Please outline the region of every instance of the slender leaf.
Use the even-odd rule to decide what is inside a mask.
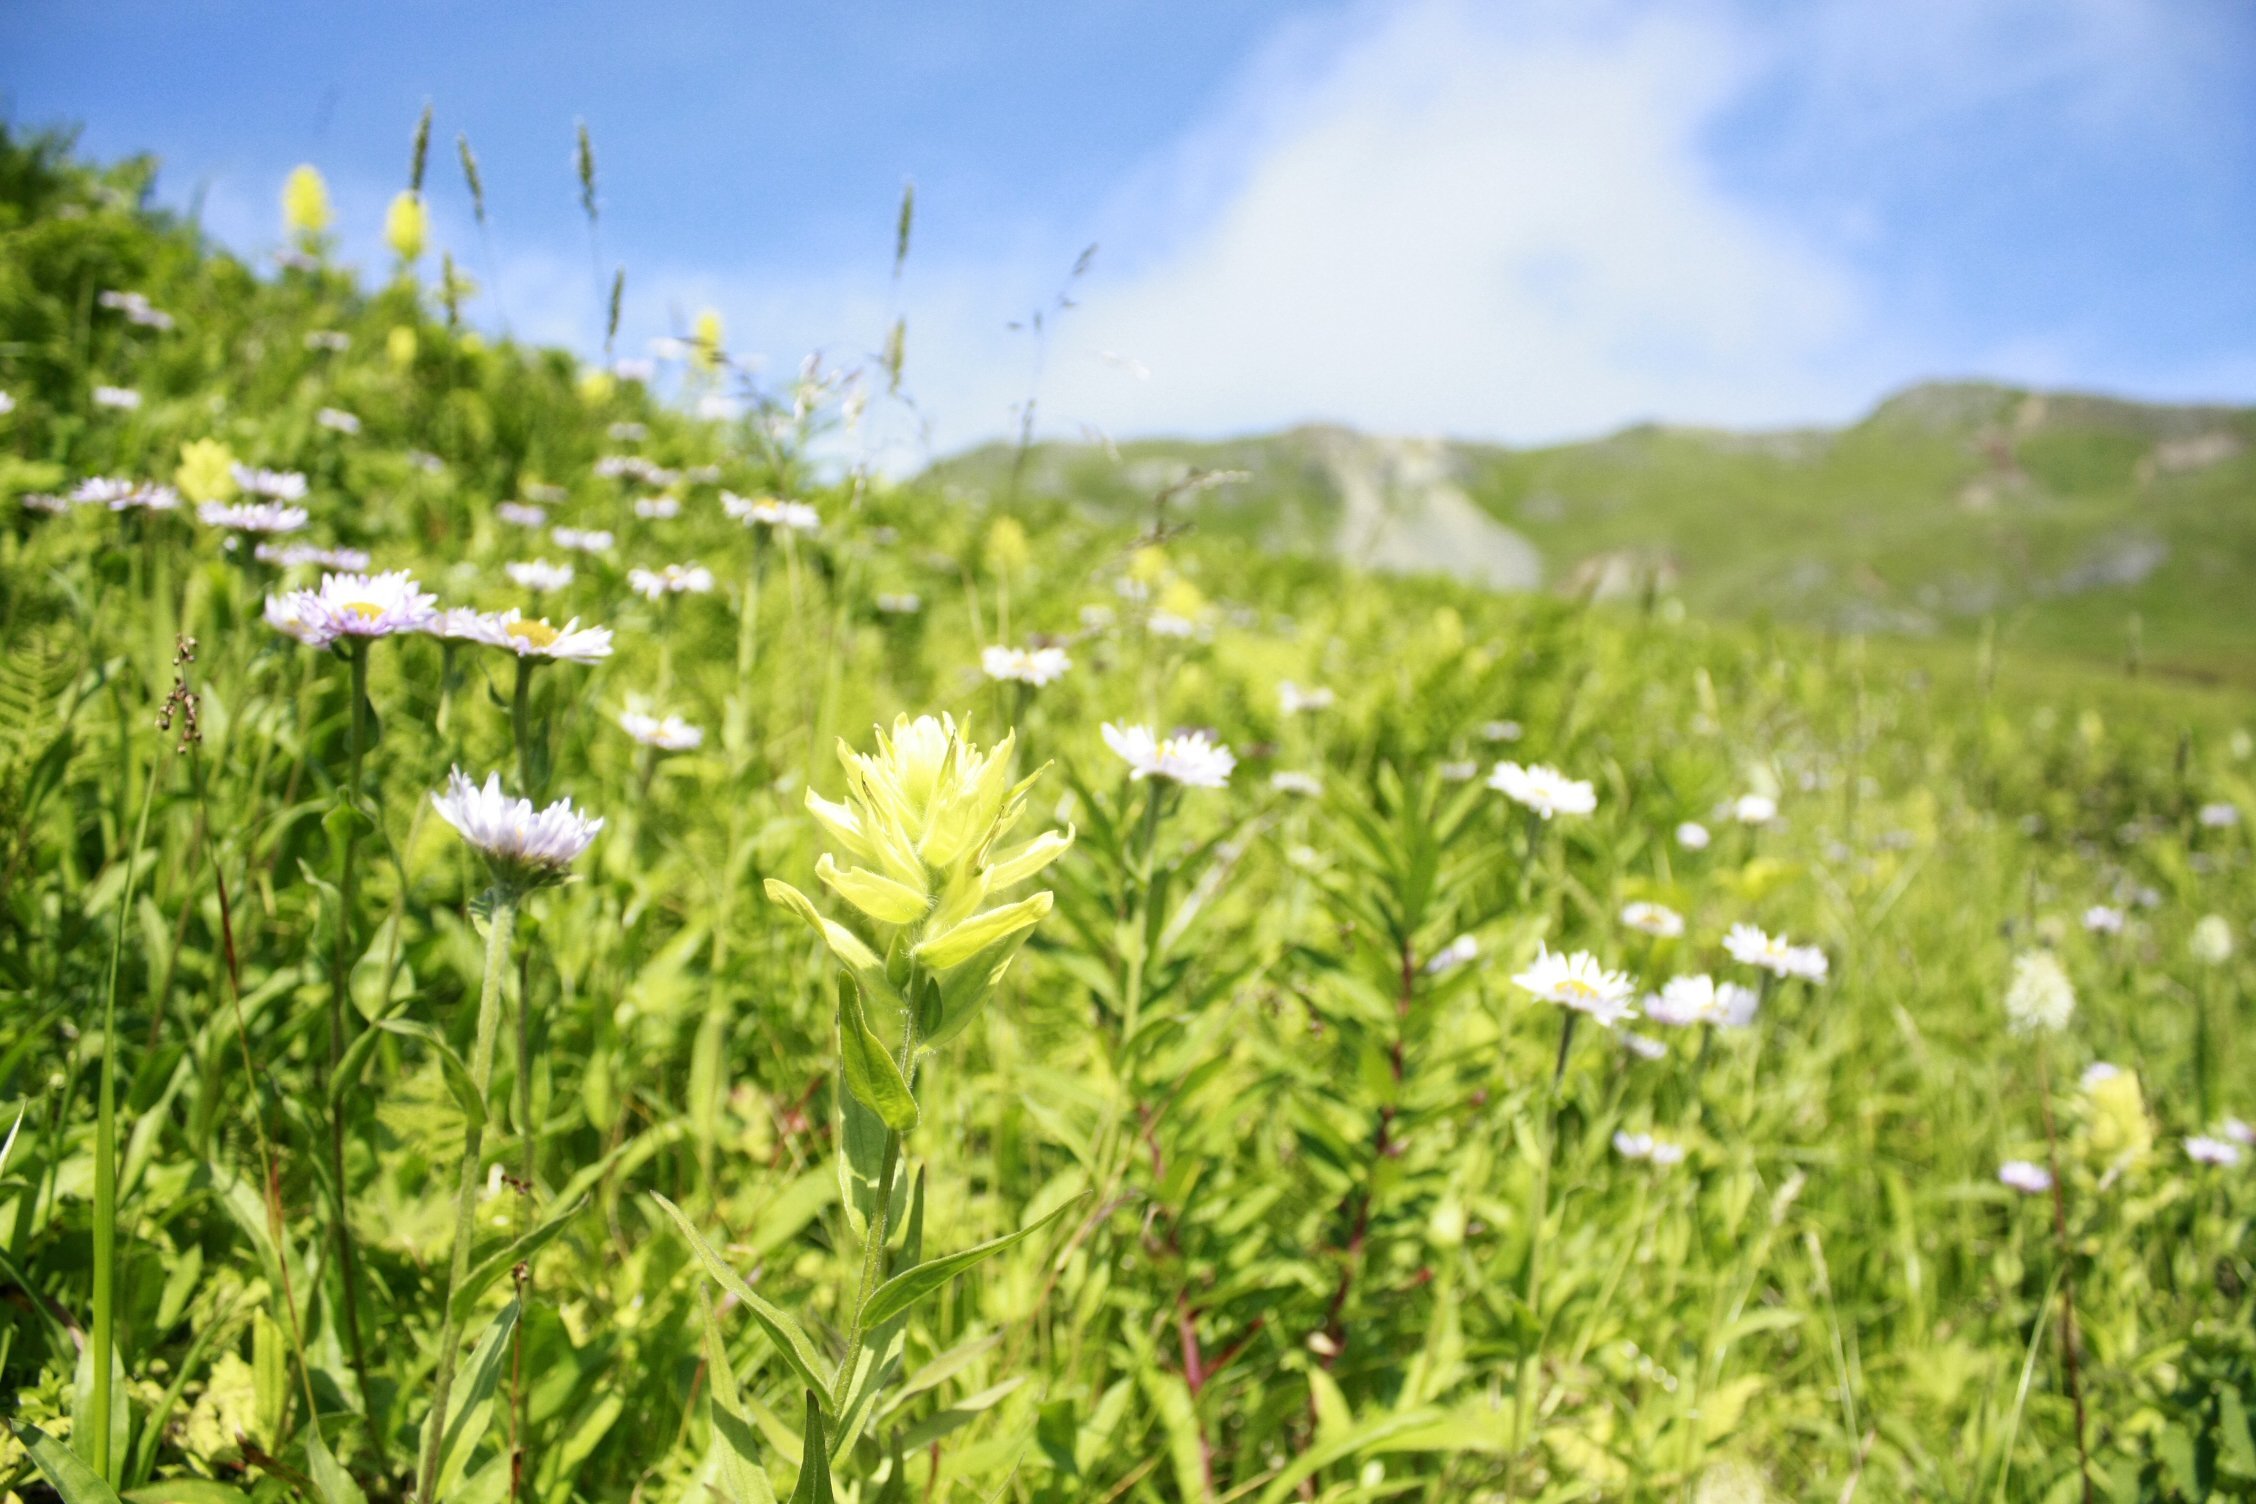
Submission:
[[[668,1214],[712,1277],[750,1312],[804,1383],[826,1394],[834,1380],[827,1361],[795,1319],[756,1293],[703,1237],[676,1204],[654,1192],[652,1197]]]
[[[891,1277],[871,1295],[861,1314],[864,1327],[877,1325],[902,1312],[961,1273],[1043,1230],[1080,1200],[1078,1196],[1027,1227],[966,1250],[932,1260]]]

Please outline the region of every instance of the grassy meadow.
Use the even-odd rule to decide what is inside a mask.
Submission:
[[[653,381],[474,333],[475,291],[424,248],[373,280],[337,268],[306,181],[283,264],[249,267],[144,204],[150,164],[87,165],[52,137],[0,138],[0,1328],[0,1484],[13,1504],[595,1504],[1064,1500],[2111,1500],[2256,1498],[2256,1051],[2250,1050],[2256,704],[2245,689],[2125,675],[2117,642],[2026,657],[2010,632],[1898,639],[1681,609],[1378,575],[1122,503],[1117,490],[891,480],[853,466],[859,424],[892,398],[899,361],[755,386],[708,324]],[[724,391],[742,416],[691,416]]]

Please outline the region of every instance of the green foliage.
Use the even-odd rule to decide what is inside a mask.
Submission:
[[[1250,546],[1208,499],[1163,510],[1126,466],[1053,503],[1030,485],[1010,548],[996,507],[936,480],[891,485],[824,448],[846,395],[817,371],[711,423],[554,353],[480,341],[410,281],[369,293],[318,260],[260,277],[136,204],[136,178],[14,134],[0,142],[0,477],[0,1111],[23,1125],[0,1162],[0,1385],[17,1423],[0,1482],[107,1504],[75,1421],[94,1284],[96,1086],[108,1061],[118,1087],[112,1456],[131,1504],[396,1501],[428,1437],[449,1504],[807,1500],[1638,1497],[2070,1498],[2079,1484],[2055,1281],[2073,1289],[2095,1485],[2113,1499],[2247,1497],[2255,1486],[2251,1167],[2194,1164],[2182,1141],[2252,1112],[2248,1034],[2256,762],[2248,697],[2024,656],[2014,635],[1898,644],[1393,577]],[[165,481],[198,439],[308,478],[309,537],[413,572],[446,601],[612,628],[613,655],[526,674],[498,648],[415,633],[372,644],[360,799],[355,800],[352,665],[273,631],[263,599],[318,575],[268,566],[181,511],[23,506],[20,495],[110,474]],[[1512,982],[1541,949],[1590,952],[1653,987],[1684,974],[1760,983],[1720,942],[1740,922],[1823,948],[1827,981],[1768,981],[1752,1027],[1580,1026]],[[607,822],[570,876],[507,905],[429,801],[452,766],[528,779]],[[837,761],[899,715],[943,714],[1007,763],[930,826],[843,838]],[[1498,456],[1491,506],[1638,451],[1696,472],[1716,550],[1793,525],[1687,437],[1654,434],[1597,455]],[[1226,788],[1128,776],[1104,723],[1207,729],[1238,756]],[[2030,425],[2015,463],[2052,491],[2136,484],[2146,448]],[[495,509],[530,497],[618,540],[537,601],[503,569],[546,548]],[[2002,998],[2016,952],[2052,946],[2080,996],[2065,1032],[2009,1037]],[[1832,442],[1832,464],[1954,473],[1956,449],[1900,409]],[[1590,781],[1594,812],[1536,819],[1479,776],[1505,756]],[[1006,608],[1016,635],[1065,648],[1073,668],[1040,688],[977,672]],[[2047,1161],[2049,1105],[2066,1217],[1998,1183],[2001,1160]],[[745,527],[723,493],[811,503],[820,532]],[[682,714],[705,739],[664,752],[621,729],[624,711]],[[625,570],[696,560],[713,590],[638,596]],[[175,328],[127,322],[94,294],[138,290]],[[2236,944],[2214,964],[2188,946],[2213,913]],[[1630,902],[1665,904],[1681,935],[1631,925]],[[98,1026],[111,951],[120,954],[117,1028]],[[91,406],[94,383],[142,391],[135,411]],[[1740,824],[1731,803],[1775,798],[1780,819]],[[669,478],[597,472],[626,453]]]

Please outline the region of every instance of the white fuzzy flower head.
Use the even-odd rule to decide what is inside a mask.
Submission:
[[[646,520],[669,520],[679,516],[680,504],[676,498],[659,496],[639,498],[633,503],[636,516]]]
[[[1507,743],[1519,741],[1524,734],[1524,728],[1519,722],[1511,720],[1489,721],[1483,725],[1481,734],[1486,741]]]
[[[2000,1165],[1997,1175],[2001,1183],[2024,1194],[2041,1194],[2052,1189],[2052,1177],[2044,1167],[2026,1160],[2009,1160]]]
[[[1143,725],[1125,726],[1105,722],[1100,731],[1107,746],[1128,763],[1132,782],[1156,776],[1190,787],[1225,788],[1236,760],[1229,748],[1212,742],[1205,731],[1193,731],[1160,739]]]
[[[1469,933],[1458,936],[1429,958],[1423,970],[1429,975],[1443,975],[1475,960],[1479,954],[1478,940]]]
[[[614,544],[614,536],[610,531],[598,529],[586,530],[563,526],[552,529],[551,538],[559,547],[592,554],[607,552]]]
[[[695,564],[686,565],[670,564],[658,572],[637,568],[630,571],[628,581],[631,589],[653,601],[658,601],[670,594],[711,592],[714,585],[714,577],[709,569]]]
[[[1671,978],[1657,994],[1647,994],[1642,1004],[1644,1015],[1656,1023],[1678,1027],[1684,1027],[1716,1021],[1716,986],[1712,978],[1704,974]]]
[[[2068,1023],[2076,1006],[2073,985],[2055,957],[2046,949],[2024,952],[2015,958],[2012,978],[2005,1000],[2009,1029],[2016,1035],[2061,1031]]]
[[[16,403],[12,395],[4,391],[0,391],[0,418],[10,414],[15,410]]]
[[[376,638],[404,632],[431,630],[439,618],[435,597],[420,591],[408,570],[373,574],[326,574],[319,589],[292,591],[278,603],[270,597],[266,611],[268,623],[310,645],[321,646],[345,637]]]
[[[897,593],[881,593],[876,597],[875,606],[879,613],[887,615],[914,615],[920,613],[923,603],[920,595],[912,592]]]
[[[1312,798],[1322,797],[1324,785],[1317,776],[1303,771],[1293,770],[1281,770],[1271,774],[1271,787],[1277,792]]]
[[[498,772],[491,774],[481,789],[457,768],[451,770],[446,791],[432,795],[434,807],[487,861],[497,884],[516,894],[563,880],[571,863],[585,851],[605,822],[574,810],[568,797],[536,813],[530,800],[505,795]]]
[[[1779,974],[1785,977],[1816,983],[1827,982],[1829,975],[1829,960],[1822,948],[1812,945],[1788,947]]]
[[[546,509],[540,506],[518,501],[506,501],[496,505],[495,514],[499,520],[517,526],[537,528],[546,526],[548,515]]]
[[[251,503],[234,503],[204,502],[197,512],[203,524],[238,532],[275,535],[298,531],[307,525],[310,515],[305,508],[274,501]]]
[[[49,515],[61,515],[70,511],[73,504],[68,497],[47,493],[24,493],[18,499],[22,506],[29,510]]]
[[[1335,703],[1335,693],[1327,687],[1302,687],[1287,679],[1279,684],[1279,697],[1282,712],[1287,715],[1330,709]]]
[[[2241,813],[2237,806],[2227,802],[2216,802],[2202,805],[2198,813],[2199,824],[2205,827],[2215,829],[2229,829],[2240,823]]]
[[[332,431],[348,436],[357,435],[361,430],[362,422],[357,416],[347,411],[330,407],[323,407],[316,413],[316,420],[319,425]]]
[[[701,745],[704,733],[701,728],[686,722],[678,715],[669,715],[661,719],[645,713],[629,710],[619,716],[620,725],[638,743],[664,751],[692,750]]]
[[[1685,932],[1685,922],[1682,916],[1666,906],[1655,902],[1639,901],[1626,905],[1620,915],[1621,921],[1629,927],[1656,938],[1677,938]]]
[[[1623,1029],[1620,1035],[1622,1045],[1632,1053],[1645,1060],[1655,1061],[1665,1058],[1669,1051],[1666,1043],[1658,1039]]]
[[[2109,1062],[2100,1061],[2088,1066],[2080,1076],[2080,1085],[2084,1090],[2089,1091],[2121,1075],[2121,1068]]]
[[[1752,925],[1736,923],[1722,941],[1726,950],[1738,962],[1765,969],[1782,978],[1799,976],[1822,981],[1827,969],[1825,955],[1813,947],[1797,947],[1785,936],[1772,936]]]
[[[1697,851],[1706,849],[1710,843],[1710,833],[1705,826],[1697,822],[1688,821],[1680,824],[1675,830],[1675,838],[1679,846],[1687,850]]]
[[[230,474],[239,490],[247,494],[278,501],[292,502],[304,499],[308,489],[306,477],[300,472],[268,470],[237,464],[231,467]]]
[[[575,569],[568,563],[551,563],[542,557],[531,561],[511,562],[504,567],[506,575],[519,587],[536,592],[551,592],[567,588],[575,579]]]
[[[999,682],[1018,682],[1039,687],[1050,683],[1063,676],[1072,666],[1072,661],[1062,648],[1046,647],[1031,649],[990,646],[982,652],[982,668],[990,679]]]
[[[136,410],[142,405],[143,397],[137,390],[106,385],[96,385],[92,391],[92,400],[97,406],[126,411]]]
[[[2193,1135],[2184,1139],[2184,1148],[2187,1156],[2199,1164],[2227,1167],[2239,1164],[2243,1156],[2241,1147],[2235,1143],[2204,1135]]]
[[[1628,974],[1608,970],[1589,952],[1555,953],[1543,947],[1530,969],[1513,977],[1514,983],[1537,998],[1588,1014],[1597,1022],[1609,1028],[1638,1014],[1629,1005],[1635,986]]]
[[[2244,1120],[2234,1117],[2228,1117],[2223,1120],[2220,1130],[2222,1136],[2226,1139],[2242,1146],[2256,1145],[2256,1129]]]
[[[1549,820],[1558,814],[1586,815],[1594,811],[1596,804],[1594,788],[1590,782],[1570,779],[1553,767],[1540,764],[1526,767],[1508,761],[1496,765],[1487,782],[1488,786]]]
[[[254,559],[279,569],[317,564],[330,571],[365,572],[372,560],[365,550],[335,547],[324,547],[307,543],[285,544],[261,543],[254,548]]]
[[[2084,912],[2081,919],[2082,925],[2089,933],[2120,934],[2124,929],[2126,917],[2122,910],[2103,905],[2093,905]]]
[[[2189,948],[2195,959],[2209,965],[2222,965],[2230,959],[2234,950],[2234,937],[2228,922],[2222,916],[2212,914],[2201,919],[2195,926],[2189,941]]]
[[[1155,609],[1149,613],[1145,623],[1147,630],[1155,635],[1169,638],[1186,639],[1196,635],[1197,625],[1195,621],[1161,609]]]
[[[1469,760],[1445,760],[1437,765],[1437,772],[1446,783],[1467,783],[1479,776],[1479,763]]]

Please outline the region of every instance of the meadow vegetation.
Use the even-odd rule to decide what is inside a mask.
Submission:
[[[432,281],[413,210],[395,211],[400,263],[371,288],[334,265],[316,180],[296,180],[283,264],[255,270],[144,203],[149,164],[87,165],[55,137],[0,137],[0,1399],[0,1484],[25,1504],[307,1504],[825,1500],[2014,1499],[2256,1498],[2256,1169],[2250,1166],[2253,710],[2247,694],[2017,656],[2010,642],[1907,642],[1365,573],[1098,497],[871,474],[856,437],[901,378],[900,355],[759,386],[704,322],[658,373],[482,337],[452,261]]]

